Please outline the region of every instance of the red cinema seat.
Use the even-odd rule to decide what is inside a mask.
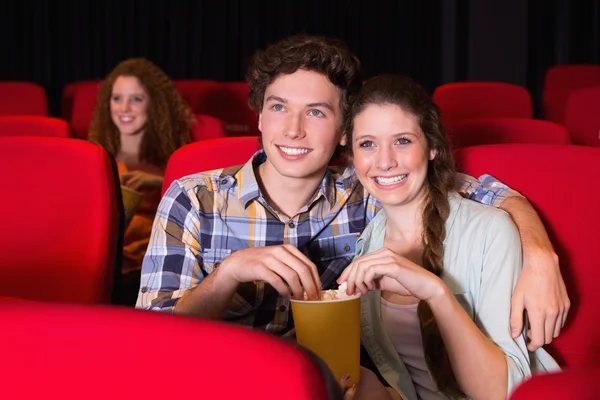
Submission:
[[[594,365],[584,368],[578,368],[568,369],[557,373],[536,375],[521,384],[513,393],[509,400],[538,400],[561,399],[596,400],[600,398],[600,366]]]
[[[530,94],[527,89],[517,85],[499,82],[460,82],[441,85],[434,90],[433,100],[441,110],[444,121],[450,125],[456,121],[470,118],[491,117],[526,118],[533,118],[533,108]]]
[[[543,91],[542,96],[542,114],[543,118],[561,124],[565,123],[565,107],[570,94],[576,90],[594,86],[600,85],[600,66],[596,65],[576,64],[571,65],[560,65],[549,68],[545,74]]]
[[[74,94],[72,111],[70,123],[76,137],[82,139],[87,139],[87,137],[92,119],[101,83],[92,81],[85,83],[81,83]]]
[[[198,98],[194,112],[213,116],[222,120],[225,126],[227,132],[227,136],[259,136],[258,123],[258,118],[255,112],[248,106],[248,97],[250,90],[247,82],[226,82],[212,87]]]
[[[234,137],[220,138],[205,140],[189,144],[182,147],[175,151],[171,156],[168,162],[165,173],[162,190],[164,194],[172,182],[185,176],[197,173],[246,163],[255,152],[258,151],[258,138],[253,136],[247,137]]]
[[[558,338],[554,339],[548,350],[562,366],[575,367],[600,363],[600,321],[597,317],[600,304],[600,292],[597,287],[600,276],[600,253],[597,248],[600,223],[600,186],[594,184],[600,175],[600,149],[592,147],[524,144],[502,144],[463,148],[456,152],[458,170],[474,176],[488,173],[523,194],[537,210],[544,223],[558,255],[562,274],[572,305],[565,327]]]
[[[71,139],[40,137],[0,137],[0,169],[2,173],[3,196],[0,196],[0,208],[5,210],[0,238],[2,249],[0,253],[0,295],[42,301],[59,301],[83,303],[106,303],[110,301],[115,267],[119,261],[120,248],[117,244],[120,233],[116,175],[110,158],[102,147],[85,141]]]
[[[548,121],[525,118],[509,118],[489,117],[487,118],[477,118],[464,120],[455,122],[448,129],[448,134],[454,147],[463,147],[490,144],[517,143],[560,144],[571,144],[569,133],[564,126]]]
[[[48,116],[48,107],[45,89],[41,86],[35,83],[18,81],[0,81],[0,115],[29,115]]]
[[[271,335],[227,323],[169,315],[150,311],[103,306],[64,304],[38,304],[32,303],[0,303],[0,319],[4,328],[0,331],[0,341],[5,344],[0,347],[2,384],[0,393],[4,399],[25,399],[58,398],[66,400],[99,399],[127,400],[137,398],[146,393],[157,399],[188,398],[191,392],[199,399],[324,400],[342,400],[341,391],[333,379],[332,374],[308,352],[289,342]],[[192,346],[196,351],[181,357],[173,347]],[[198,382],[193,391],[186,383]],[[164,344],[159,343],[161,339],[168,341]],[[171,360],[175,365],[166,365]]]
[[[64,86],[61,99],[61,118],[67,121],[70,121],[72,116],[72,110],[74,101],[75,93],[83,86],[88,86],[92,84],[100,85],[101,80],[95,79],[93,80],[87,80],[72,82]]]
[[[198,112],[198,102],[210,88],[218,85],[218,81],[197,79],[181,79],[179,80],[174,80],[173,83],[176,88],[183,98],[189,105],[193,112]]]
[[[12,116],[0,116],[0,136],[40,136],[62,138],[71,138],[71,129],[66,121],[58,118],[42,116],[18,115]]]
[[[221,138],[226,136],[226,132],[222,121],[217,118],[208,115],[196,114],[196,123],[191,127],[192,137],[193,142],[204,140],[217,138]]]
[[[600,85],[593,87],[577,90],[571,93],[568,99],[565,111],[565,125],[570,134],[573,144],[596,147],[600,147]]]

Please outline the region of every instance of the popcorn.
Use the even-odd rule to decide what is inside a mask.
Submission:
[[[355,298],[360,296],[360,292],[357,292],[351,296],[346,294],[347,287],[347,283],[343,282],[338,289],[334,290],[326,290],[321,292],[321,296],[320,301],[344,300]],[[310,301],[307,294],[304,292],[304,301]]]

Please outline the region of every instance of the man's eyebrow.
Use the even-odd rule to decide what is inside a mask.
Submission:
[[[328,109],[332,111],[335,111],[331,104],[330,104],[327,102],[318,102],[316,103],[311,103],[306,106],[309,107],[323,107]]]
[[[287,100],[282,98],[278,96],[271,95],[266,98],[265,102],[274,101],[280,102],[283,103],[287,103]]]

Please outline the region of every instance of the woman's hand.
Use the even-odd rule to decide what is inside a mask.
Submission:
[[[121,184],[129,188],[134,190],[151,189],[158,189],[162,188],[163,181],[163,177],[139,170],[123,173],[120,178]]]
[[[340,284],[347,281],[347,294],[352,295],[357,289],[364,295],[370,290],[382,290],[405,296],[411,296],[426,301],[444,294],[447,289],[442,280],[434,274],[426,270],[422,267],[386,248],[356,258],[345,270],[337,281]]]
[[[344,394],[343,400],[402,400],[399,394],[390,388],[386,388],[372,371],[362,366],[360,368],[360,379],[358,383],[351,386],[347,386],[351,376],[347,375],[340,380],[339,383]]]

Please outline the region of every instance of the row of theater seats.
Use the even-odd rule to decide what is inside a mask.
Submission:
[[[514,143],[563,144],[573,143],[570,132],[562,125],[548,121],[524,118],[486,117],[488,118],[473,118],[455,121],[448,130],[449,136],[455,147],[464,147],[487,144]],[[70,128],[67,122],[58,118],[39,116],[15,115],[11,116],[0,116],[0,136],[40,136],[68,138],[72,137]],[[197,114],[196,121],[191,130],[193,142],[216,138],[229,137],[221,121],[215,117]],[[590,141],[589,145],[599,144]]]
[[[177,382],[194,382],[200,376],[203,382],[193,391],[198,397],[209,399],[241,399],[338,400],[342,398],[330,371],[308,351],[270,335],[218,322],[197,320],[135,310],[106,307],[7,301],[0,298],[0,319],[4,322],[0,334],[0,342],[10,345],[0,346],[0,373],[4,380],[0,392],[5,399],[34,399],[58,396],[63,399],[132,399],[150,390],[156,398],[186,398],[191,391],[188,385],[174,384],[172,379],[160,378],[149,381],[150,377],[177,368]],[[558,373],[535,376],[518,387],[509,400],[537,400],[562,399],[595,400],[600,397],[600,365],[565,369]],[[173,346],[156,345],[161,338],[172,343],[199,343],[201,350],[198,354],[179,357],[173,352]],[[175,358],[175,363],[165,371],[159,365]],[[144,332],[153,334],[140,334],[140,326]]]
[[[64,138],[71,138],[74,136],[71,128],[65,120],[58,118],[46,116],[18,115],[8,115],[4,116],[0,115],[0,136],[38,136]],[[220,119],[207,115],[195,114],[196,122],[191,128],[191,141],[197,141],[215,138],[226,137],[227,133],[222,121]]]
[[[600,146],[599,128],[600,116],[596,111],[600,106],[600,65],[563,65],[550,68],[546,73],[542,101],[542,119],[566,126],[572,143],[592,146]],[[442,85],[435,89],[433,98],[443,111],[444,118],[451,133],[461,128],[460,123],[465,120],[476,118],[512,118],[533,119],[532,95],[524,88],[516,85],[497,82],[461,82]],[[252,136],[258,133],[255,113],[247,106],[249,88],[246,82],[225,83],[208,80],[175,80],[174,84],[195,113],[204,118],[213,117],[223,122],[214,132],[199,127],[193,138],[220,137],[225,131],[225,136]],[[61,118],[68,121],[75,137],[86,138],[98,91],[99,80],[73,82],[64,88],[62,101]],[[48,115],[44,89],[31,83],[13,82],[0,82],[0,115],[17,114]],[[548,130],[557,130],[547,125]],[[203,126],[202,120],[198,125]]]
[[[7,172],[3,181],[7,195],[0,197],[0,208],[6,209],[1,239],[4,251],[0,255],[0,296],[29,300],[32,305],[0,315],[3,321],[40,314],[55,321],[51,309],[36,309],[37,304],[60,302],[93,305],[110,303],[113,280],[118,277],[123,210],[114,163],[102,148],[82,140],[35,137],[0,137],[0,169]],[[456,151],[458,169],[474,176],[488,173],[507,183],[528,198],[540,213],[559,256],[562,271],[572,303],[572,308],[565,329],[548,350],[566,368],[589,368],[600,363],[600,323],[596,317],[600,304],[600,292],[596,288],[599,277],[600,253],[596,251],[597,229],[600,224],[600,188],[593,184],[600,174],[600,148],[566,145],[503,144],[463,148]],[[165,187],[174,179],[196,172],[245,162],[258,146],[256,136],[205,140],[185,146],[175,152],[169,161],[165,178]],[[114,322],[106,322],[102,330],[127,347],[134,335]],[[123,314],[123,319],[131,318],[131,326],[154,326],[133,315]],[[108,361],[94,349],[95,357],[100,357],[99,365],[105,365]],[[93,318],[85,312],[80,315],[86,321]],[[102,324],[103,318],[112,319],[107,314],[94,323]],[[20,328],[10,332],[20,338]],[[276,361],[266,358],[260,358],[270,365]],[[0,299],[0,313],[7,302]],[[139,348],[132,346],[129,354],[133,355]],[[181,343],[190,342],[180,335]],[[73,314],[65,309],[56,312]],[[161,332],[152,328],[144,331]]]

